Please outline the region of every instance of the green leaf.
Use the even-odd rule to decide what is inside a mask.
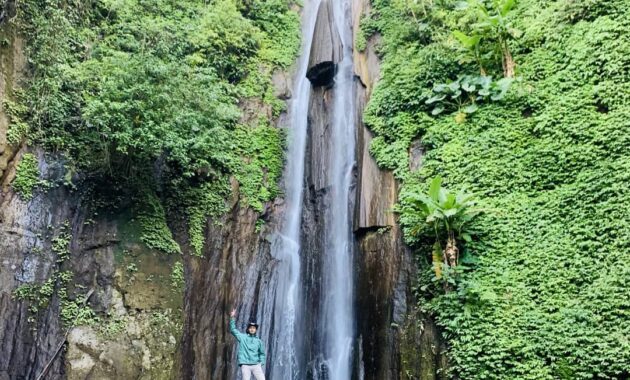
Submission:
[[[463,108],[462,111],[468,114],[474,113],[478,108],[478,106],[474,103],[472,103]]]
[[[465,10],[469,8],[469,3],[466,1],[459,1],[454,4],[454,9],[457,10]]]
[[[462,89],[470,93],[474,91],[475,91],[476,87],[474,84],[468,81],[464,81],[463,83],[462,81]]]
[[[447,95],[435,95],[425,101],[425,104],[431,104],[442,100],[447,97],[445,96]]]
[[[456,215],[458,210],[453,208],[452,209],[448,209],[443,211],[444,216],[448,218],[452,217]]]
[[[456,202],[456,197],[454,194],[450,193],[449,192],[446,196],[446,199],[442,207],[446,209],[449,209],[455,206]]]
[[[476,35],[469,36],[458,30],[457,30],[452,32],[454,36],[464,48],[469,49],[471,49],[475,47],[479,42],[482,36]]]
[[[445,108],[443,106],[439,105],[438,104],[431,112],[431,114],[435,116],[438,115],[443,112]]]
[[[431,182],[429,189],[429,196],[435,203],[439,203],[440,199],[440,193],[442,181],[442,179],[440,176],[436,176]]]
[[[500,8],[500,15],[504,17],[511,11],[516,3],[516,0],[504,0]]]

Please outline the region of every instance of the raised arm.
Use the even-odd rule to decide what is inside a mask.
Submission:
[[[229,326],[230,332],[239,342],[243,337],[245,335],[237,330],[235,320],[236,314],[236,309],[234,309],[230,314],[230,322]]]

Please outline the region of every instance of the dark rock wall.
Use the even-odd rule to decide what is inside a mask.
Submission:
[[[412,289],[416,268],[412,253],[403,243],[402,234],[392,210],[397,201],[398,188],[392,173],[379,168],[368,150],[373,137],[362,121],[362,115],[373,89],[379,78],[380,62],[374,50],[380,39],[378,35],[370,38],[364,51],[360,52],[355,49],[353,53],[354,70],[358,80],[356,88],[357,138],[357,182],[354,227],[358,248],[356,256],[357,273],[356,282],[358,352],[360,356],[358,372],[363,374],[365,380],[400,379],[435,380],[445,364],[444,348],[438,329],[429,317],[413,312],[415,304]],[[352,6],[355,41],[361,16],[370,12],[369,0],[352,0]]]
[[[259,215],[248,208],[243,208],[234,198],[228,214],[217,223],[209,220],[206,232],[206,242],[204,246],[204,258],[185,255],[186,273],[187,281],[184,300],[185,304],[184,311],[185,317],[182,344],[182,356],[181,377],[185,379],[235,379],[238,368],[236,364],[236,341],[228,332],[229,317],[228,313],[233,308],[237,308],[237,327],[242,331],[249,319],[255,319],[257,315],[262,315],[259,332],[264,340],[272,333],[273,307],[258,301],[262,299],[273,299],[272,295],[262,298],[261,293],[273,288],[273,274],[274,261],[270,254],[270,242],[263,238],[266,234],[255,233],[255,224]],[[264,308],[265,312],[259,312],[258,308]]]
[[[305,351],[302,360],[307,368],[311,368],[317,360],[317,353],[323,350],[321,318],[322,311],[321,298],[327,291],[323,279],[324,239],[326,214],[330,207],[330,177],[329,173],[331,149],[330,140],[331,128],[330,111],[332,107],[332,89],[325,87],[316,87],[312,89],[309,107],[305,168],[305,177],[301,223],[301,278],[303,282],[303,316],[305,341],[311,343],[304,347]]]
[[[91,300],[96,309],[103,310],[107,300],[106,288],[111,285],[113,276],[113,255],[111,251],[115,227],[105,221],[92,225],[85,225],[86,215],[80,193],[69,193],[65,187],[55,187],[44,193],[37,193],[31,202],[25,202],[10,191],[2,194],[0,208],[0,378],[29,379],[40,374],[47,362],[51,359],[59,344],[64,341],[65,330],[59,320],[59,298],[54,294],[48,307],[35,314],[28,312],[28,302],[15,299],[11,294],[21,284],[42,284],[56,271],[69,270],[75,274],[72,289],[78,294],[86,292],[79,289],[78,285],[97,290]],[[72,236],[69,259],[60,265],[52,249],[52,242],[66,223]],[[62,174],[57,167],[46,162],[40,152],[38,156],[43,177],[54,183],[57,175]],[[47,379],[65,378],[63,354],[52,363]],[[29,317],[33,317],[35,321],[28,323]]]

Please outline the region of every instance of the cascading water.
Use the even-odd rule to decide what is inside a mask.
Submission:
[[[349,380],[351,375],[351,355],[353,336],[353,271],[352,264],[353,242],[350,213],[350,188],[352,184],[355,155],[354,108],[352,50],[352,38],[349,13],[349,2],[342,0],[336,0],[333,4],[333,14],[342,44],[343,60],[338,64],[335,79],[332,125],[332,135],[331,180],[331,206],[325,229],[325,250],[324,269],[325,281],[329,292],[324,300],[326,356],[328,363],[328,380]]]
[[[350,5],[348,0],[312,0],[305,3],[303,29],[303,49],[298,68],[290,110],[290,137],[285,176],[285,212],[281,227],[272,246],[272,254],[278,261],[275,275],[275,301],[273,315],[273,331],[270,337],[270,377],[275,380],[350,380],[352,372],[351,359],[354,335],[353,310],[353,240],[350,213],[355,155],[354,106]],[[317,162],[316,181],[324,187],[309,190],[309,195],[317,197],[320,208],[314,211],[317,221],[317,233],[302,225],[303,216],[306,153],[308,149],[323,153],[324,157],[310,157]],[[319,122],[318,127],[328,131],[317,134],[318,142],[307,141],[309,123],[311,99],[315,87],[319,88],[315,101],[323,113],[312,117]],[[316,61],[314,70],[334,75],[334,81],[306,78],[309,71],[309,60]],[[322,248],[302,247],[305,233]],[[311,57],[314,51],[325,58],[320,62],[320,57]],[[307,334],[312,340],[304,341],[302,336]],[[306,252],[317,257],[301,257]],[[316,24],[326,25],[318,32]],[[313,329],[304,335],[304,328]],[[313,41],[314,32],[319,40]],[[326,94],[332,94],[332,102]],[[306,162],[312,168],[314,162]]]
[[[309,56],[319,0],[305,2],[302,32],[303,38],[302,51],[298,66],[294,90],[293,99],[290,104],[290,137],[285,176],[285,199],[286,207],[283,223],[271,249],[273,257],[280,261],[275,274],[277,279],[274,312],[274,334],[271,338],[271,349],[270,378],[280,380],[292,380],[300,378],[300,370],[298,361],[300,347],[299,338],[296,333],[296,322],[300,313],[300,218],[302,207],[302,196],[308,108],[310,93],[310,83],[306,77]]]

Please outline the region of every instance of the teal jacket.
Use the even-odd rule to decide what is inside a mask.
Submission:
[[[266,357],[262,340],[254,335],[247,334],[239,332],[236,327],[235,320],[230,318],[230,332],[237,339],[239,346],[237,355],[238,365],[249,365],[260,364],[265,365]]]

